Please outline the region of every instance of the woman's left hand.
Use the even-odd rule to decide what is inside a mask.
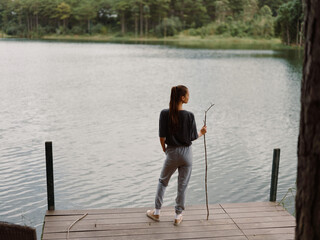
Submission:
[[[204,125],[201,129],[202,130],[200,130],[202,135],[206,134],[207,130],[207,126]]]

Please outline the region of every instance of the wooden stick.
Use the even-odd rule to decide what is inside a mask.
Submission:
[[[205,156],[205,166],[206,164],[205,169],[205,188],[206,200],[207,216],[207,221],[209,218],[209,213],[208,200],[207,183],[207,171],[208,167],[207,160],[207,153],[206,142],[205,133],[204,135],[204,140]],[[209,108],[205,111],[205,117],[204,124],[206,127],[206,121],[207,113],[214,105],[215,104],[211,104]]]
[[[67,240],[69,240],[69,234],[70,230],[74,224],[75,224],[79,221],[81,220],[89,214],[87,213],[85,214],[81,217],[75,221],[68,227],[67,234]]]

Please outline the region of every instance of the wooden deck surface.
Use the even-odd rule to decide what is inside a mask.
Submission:
[[[255,202],[253,203],[236,203],[218,204],[210,205],[210,216],[208,222],[206,219],[206,205],[188,206],[184,212],[184,220],[179,227],[173,225],[174,211],[174,207],[164,207],[161,211],[160,222],[156,222],[146,217],[146,211],[151,208],[133,208],[82,210],[65,210],[47,211],[44,222],[43,237],[44,240],[55,239],[67,239],[67,231],[70,225],[86,213],[89,214],[74,225],[70,231],[69,239],[91,240],[96,239],[140,239],[202,239],[225,240],[294,240],[295,218],[276,203],[268,202]]]

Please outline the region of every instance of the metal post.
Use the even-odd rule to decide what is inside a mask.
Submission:
[[[53,168],[53,161],[52,146],[52,142],[45,142],[46,161],[46,167],[47,185],[47,194],[48,206],[48,210],[55,210],[54,195],[54,187]]]
[[[273,156],[272,172],[271,177],[270,197],[270,199],[271,202],[275,202],[276,200],[277,191],[278,175],[279,169],[280,153],[280,149],[274,149]]]

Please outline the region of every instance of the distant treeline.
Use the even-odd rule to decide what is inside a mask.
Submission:
[[[302,44],[303,6],[300,0],[0,0],[0,29],[6,34],[20,37],[39,38],[44,35],[51,34],[99,34],[136,37],[147,37],[151,36],[160,37],[172,36],[181,33],[191,36],[200,36],[221,35],[239,37],[261,37],[265,38],[280,37],[287,44]]]

